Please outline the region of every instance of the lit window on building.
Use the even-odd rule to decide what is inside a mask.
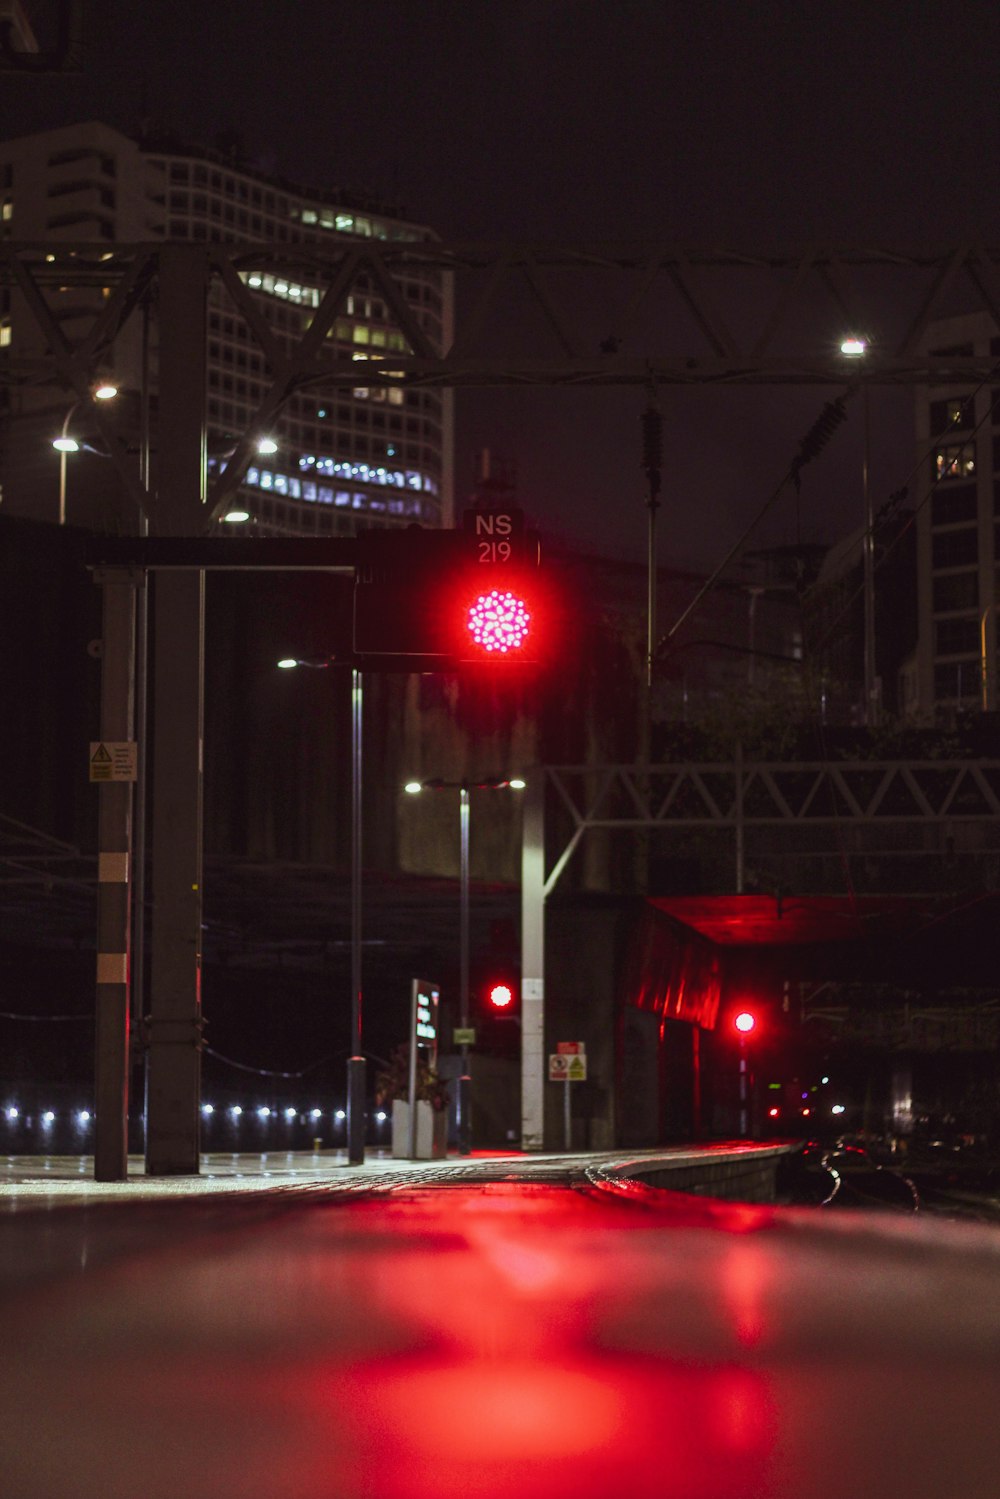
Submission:
[[[975,450],[971,444],[941,446],[935,451],[933,459],[934,469],[934,477],[938,480],[957,478],[966,478],[976,473]]]

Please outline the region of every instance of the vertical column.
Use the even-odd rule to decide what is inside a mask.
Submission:
[[[153,893],[146,1105],[146,1165],[148,1174],[196,1174],[199,1168],[202,876],[202,738],[204,599],[203,574],[193,571],[161,572],[154,582],[154,793],[152,807]]]
[[[469,1004],[470,974],[469,907],[469,862],[470,804],[468,787],[463,783],[460,788],[460,990],[459,1000],[460,1026],[465,1029],[470,1025]],[[458,1079],[457,1096],[457,1140],[459,1153],[467,1156],[471,1151],[471,1082],[468,1045],[463,1041],[461,1048],[461,1074]]]
[[[196,1174],[199,1168],[202,876],[202,788],[204,581],[200,572],[159,572],[154,589],[153,774],[152,823],[152,927],[146,1089],[146,1167],[149,1174]],[[205,246],[168,244],[160,250],[159,308],[159,392],[152,529],[158,534],[199,536],[205,529],[205,360],[208,260]]]
[[[362,905],[363,886],[362,809],[363,727],[363,673],[355,667],[352,671],[351,712],[352,759],[351,913],[351,1053],[347,1062],[347,1140],[349,1165],[364,1164],[365,1154],[366,1065],[363,1049]]]
[[[107,780],[99,788],[96,1011],[95,1034],[95,1145],[94,1176],[97,1181],[124,1181],[127,1177],[129,1070],[130,948],[130,847],[132,804],[132,782]],[[103,744],[131,741],[133,717],[135,593],[137,578],[132,572],[115,570],[97,576],[103,592],[103,645],[101,687],[100,732]]]
[[[524,794],[522,846],[521,979],[522,1038],[521,1084],[522,1149],[539,1151],[544,1148],[544,1097],[545,1075],[544,1028],[544,931],[545,919],[544,832],[544,770],[537,766],[528,776]]]

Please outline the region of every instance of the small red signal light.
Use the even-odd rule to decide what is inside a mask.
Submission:
[[[531,614],[526,601],[508,588],[498,587],[480,593],[468,608],[467,628],[476,646],[489,656],[498,656],[520,651],[524,646],[530,632]]]
[[[770,1118],[778,1118],[780,1115],[780,1109],[777,1107],[771,1107],[768,1112]]]
[[[756,1027],[756,1020],[754,1015],[746,1010],[736,1015],[733,1023],[737,1031],[745,1035],[750,1033]]]
[[[505,983],[497,983],[490,986],[488,994],[489,1003],[494,1009],[501,1010],[508,1009],[513,1003],[514,996],[511,987]]]

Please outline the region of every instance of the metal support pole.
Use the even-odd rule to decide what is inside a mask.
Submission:
[[[132,975],[133,1064],[145,1063],[145,1003],[147,792],[148,758],[147,750],[149,661],[149,588],[144,585],[137,599],[135,690],[135,735],[137,746],[137,775],[135,791],[133,851],[133,952]],[[148,494],[150,482],[150,308],[147,300],[143,305],[140,413],[140,484]],[[146,536],[150,532],[147,514],[143,511],[138,522],[139,535]]]
[[[521,971],[522,1023],[521,1094],[522,1148],[527,1151],[541,1151],[544,1147],[544,1094],[545,1072],[544,1031],[544,945],[545,923],[544,822],[544,771],[537,766],[528,776],[524,793],[522,847]]]
[[[745,878],[745,846],[743,752],[742,741],[736,745],[735,764],[735,789],[734,808],[736,867],[736,894],[744,893]]]
[[[153,592],[154,650],[153,693],[152,908],[146,1101],[146,1174],[199,1173],[202,897],[202,787],[205,589],[202,571],[158,572]],[[158,310],[159,345],[153,529],[159,535],[196,536],[206,527],[206,437],[205,433],[208,246],[173,242],[159,251]]]
[[[879,719],[878,686],[876,669],[875,636],[874,547],[874,522],[870,476],[870,400],[867,384],[863,391],[864,447],[863,456],[863,490],[865,527],[863,552],[865,726],[870,729],[877,726]]]
[[[363,1164],[365,1157],[365,1113],[366,1071],[362,1045],[363,1020],[362,1009],[362,965],[361,961],[362,921],[362,734],[363,680],[361,671],[354,667],[352,671],[351,718],[352,744],[351,933],[351,1041],[353,1052],[347,1062],[347,1129],[348,1165]]]
[[[739,1135],[742,1140],[748,1136],[748,1104],[746,1043],[741,1034],[739,1045]]]
[[[470,803],[468,786],[462,785],[460,791],[460,1024],[464,1030],[470,1023],[469,1006],[470,974],[469,933],[469,857]],[[471,1077],[469,1073],[469,1046],[463,1042],[461,1046],[461,1074],[458,1079],[457,1114],[458,1149],[460,1154],[467,1155],[471,1152]]]
[[[156,743],[152,831],[154,857],[148,1061],[146,1079],[146,1168],[149,1175],[197,1175],[200,1160],[202,860],[202,794],[204,573],[195,571],[161,571],[156,575],[153,600],[155,631],[153,700]]]
[[[123,1181],[127,1179],[129,1072],[128,1061],[130,990],[130,844],[132,804],[132,782],[110,780],[100,784],[99,799],[95,1066],[95,1139],[94,1178],[99,1181]],[[136,573],[126,570],[105,573],[98,577],[103,593],[103,645],[101,685],[100,734],[104,744],[128,742],[132,739]]]
[[[572,1151],[572,1134],[571,1083],[568,1075],[564,1082],[564,1148],[567,1154]]]

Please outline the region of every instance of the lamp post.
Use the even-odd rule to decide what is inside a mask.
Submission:
[[[862,389],[863,411],[863,444],[862,477],[864,520],[863,555],[864,641],[863,665],[864,677],[864,721],[867,728],[877,727],[879,715],[878,686],[875,649],[874,538],[874,519],[870,475],[870,402],[868,385],[864,384]],[[841,341],[841,352],[846,358],[863,359],[869,351],[869,340],[859,336],[850,336]]]
[[[460,996],[460,1027],[464,1032],[469,1026],[470,963],[469,958],[469,867],[470,789],[523,789],[525,784],[521,778],[494,778],[479,782],[452,782],[436,779],[407,782],[403,790],[410,794],[418,794],[425,790],[459,789],[460,873],[459,974]],[[459,1154],[468,1155],[471,1150],[471,1078],[469,1074],[469,1045],[464,1039],[460,1047],[461,1069],[457,1092],[457,1128]]]
[[[747,1043],[749,1036],[755,1028],[756,1022],[754,1015],[748,1011],[741,1011],[734,1019],[733,1023],[737,1031],[739,1039],[739,1133],[741,1140],[748,1136],[748,1086]]]
[[[53,440],[52,446],[59,452],[59,484],[58,523],[61,527],[66,522],[67,454],[80,451],[80,443],[69,435],[69,425],[73,417],[84,402],[82,398],[74,402],[66,412],[62,425],[59,437]],[[92,399],[105,400],[113,399],[118,393],[118,388],[110,383],[101,383],[91,393]]]

